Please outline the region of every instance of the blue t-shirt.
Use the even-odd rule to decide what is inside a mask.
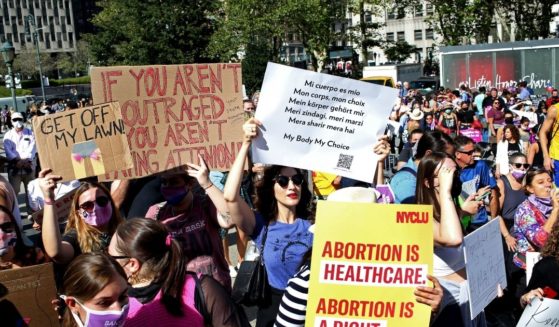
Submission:
[[[460,179],[462,182],[462,191],[461,196],[465,199],[470,195],[476,192],[481,188],[488,186],[492,189],[496,188],[497,184],[489,166],[484,160],[478,160],[476,163],[468,167],[463,168],[460,174]],[[485,206],[481,206],[478,212],[472,219],[472,223],[477,224],[482,224],[488,222],[488,215]]]
[[[402,169],[393,176],[390,182],[390,185],[394,193],[395,197],[395,203],[400,204],[416,204],[416,182],[417,167],[414,162],[412,157],[410,158],[405,166],[408,169]],[[416,174],[413,174],[408,168],[414,171]]]
[[[268,279],[271,286],[276,289],[283,290],[287,287],[288,282],[298,271],[302,263],[303,256],[312,246],[313,238],[313,234],[307,230],[312,224],[307,220],[297,218],[293,224],[289,224],[280,222],[274,222],[270,223],[264,249],[264,261],[268,275]],[[260,249],[266,224],[265,220],[259,213],[255,214],[256,222],[255,228],[251,236]]]

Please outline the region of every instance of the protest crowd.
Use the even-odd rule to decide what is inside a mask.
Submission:
[[[107,181],[92,177],[64,179],[56,169],[45,165],[36,148],[38,137],[30,127],[34,120],[92,105],[69,103],[61,109],[33,108],[27,118],[19,112],[11,113],[3,141],[10,179],[0,178],[0,270],[10,270],[52,262],[58,296],[52,298],[52,306],[64,326],[251,326],[246,311],[249,306],[257,306],[256,326],[305,326],[311,271],[320,267],[311,263],[317,202],[324,201],[375,203],[384,206],[399,204],[420,204],[432,206],[433,266],[425,284],[410,290],[417,305],[430,310],[430,326],[515,326],[525,307],[544,297],[559,299],[559,194],[555,191],[559,181],[558,91],[554,88],[547,100],[534,97],[524,81],[514,87],[503,89],[471,89],[465,84],[454,90],[441,88],[425,94],[409,88],[409,83],[398,84],[398,99],[391,110],[385,134],[380,135],[371,149],[378,160],[369,183],[325,172],[253,162],[251,147],[262,131],[262,124],[254,115],[259,109],[259,93],[243,100],[242,142],[228,171],[213,170],[202,154],[182,167],[139,178]],[[499,294],[482,312],[471,318],[463,238],[492,221],[498,221],[506,275],[506,287],[494,286]],[[26,196],[26,208],[39,235],[34,241],[25,236],[17,196],[23,185]],[[229,257],[229,232],[235,231],[238,261]],[[539,251],[541,258],[527,275],[527,255]],[[63,217],[55,204],[62,199],[69,199],[68,215]],[[374,311],[372,302],[358,309]],[[0,304],[0,312],[10,309]],[[94,159],[95,150],[87,154]]]

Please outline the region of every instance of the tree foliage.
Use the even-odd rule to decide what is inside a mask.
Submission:
[[[81,74],[87,74],[91,58],[90,48],[88,43],[83,40],[79,40],[76,46],[76,51],[72,52],[68,52],[62,53],[58,55],[56,64],[58,69],[59,69],[66,75],[70,75],[74,77],[78,76]]]
[[[411,45],[405,41],[397,41],[397,42],[390,44],[384,48],[385,55],[389,61],[394,62],[403,62],[407,59],[413,54],[419,51],[419,49],[412,45]]]
[[[219,56],[223,59],[228,59],[235,56],[238,52],[243,50],[251,43],[258,42],[260,46],[267,42],[268,46],[269,61],[280,62],[280,51],[287,40],[287,34],[295,33],[310,57],[315,70],[319,69],[320,61],[326,59],[329,46],[334,40],[336,36],[332,26],[344,13],[343,1],[327,0],[298,0],[282,1],[260,0],[239,0],[237,1],[224,1],[225,13],[221,26],[212,39],[210,47],[210,53]]]
[[[216,27],[216,22],[221,14],[221,1],[217,0],[102,0],[97,3],[103,9],[91,20],[99,31],[94,35],[90,35],[86,38],[89,43],[97,65],[130,65],[153,64],[171,64],[205,62],[212,61],[206,54],[206,48],[210,38]]]
[[[14,60],[13,67],[14,73],[20,73],[23,79],[39,79],[39,72],[37,62],[36,49],[31,44],[23,48],[16,56]],[[44,76],[48,74],[56,69],[55,61],[51,55],[47,53],[41,52],[40,55],[41,68]]]
[[[362,65],[367,65],[369,48],[374,47],[381,47],[385,45],[385,41],[384,34],[379,32],[385,24],[378,22],[374,18],[384,14],[385,9],[387,5],[385,1],[375,0],[351,0],[348,5],[348,11],[359,16],[359,20],[356,25],[350,27],[348,31],[350,41],[359,47],[362,60]],[[371,21],[367,21],[367,15],[371,15]]]

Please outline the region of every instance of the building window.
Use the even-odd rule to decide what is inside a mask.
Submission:
[[[415,6],[414,11],[414,15],[417,17],[422,17],[423,15],[423,5],[421,4],[419,4]]]
[[[68,33],[69,47],[72,48],[74,47],[73,33],[71,32]]]
[[[372,22],[372,15],[371,11],[366,11],[365,14],[365,22],[370,23]]]
[[[422,40],[423,38],[423,31],[421,30],[414,30],[414,40]]]
[[[433,5],[428,3],[426,5],[426,11],[427,15],[429,15],[433,14]]]
[[[45,45],[46,49],[50,49],[51,47],[50,39],[49,37],[49,33],[45,33]]]
[[[388,20],[395,19],[396,19],[396,12],[395,8],[392,8],[387,11],[387,18]]]
[[[390,33],[386,33],[386,41],[388,41],[393,42],[394,40],[394,33],[392,32],[388,32]]]
[[[405,41],[405,32],[403,31],[399,32],[397,32],[397,41]]]
[[[405,18],[406,15],[405,8],[397,8],[397,12],[396,19],[401,19]]]
[[[425,39],[428,40],[433,40],[434,38],[434,33],[433,29],[426,29],[425,32]]]

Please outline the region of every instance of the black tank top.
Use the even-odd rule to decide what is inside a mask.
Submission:
[[[543,160],[544,162],[543,154],[540,142],[539,141],[537,142],[539,150],[537,153],[535,153],[532,164],[533,167],[543,167]]]
[[[527,196],[522,188],[519,190],[513,190],[507,177],[505,175],[500,177],[504,184],[504,194],[505,196],[501,213],[506,225],[510,229],[514,223],[515,212],[517,208],[527,197]]]

